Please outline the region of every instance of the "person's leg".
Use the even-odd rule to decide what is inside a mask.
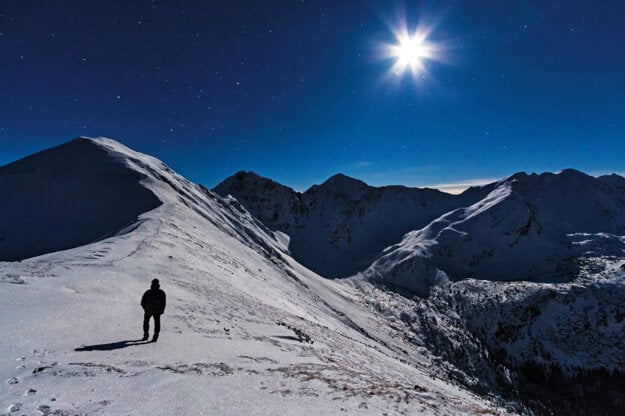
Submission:
[[[160,332],[160,314],[154,314],[153,317],[154,315],[155,326],[153,340],[155,341],[157,340]]]
[[[143,337],[144,340],[147,340],[149,336],[149,322],[151,315],[151,314],[146,311],[144,314],[143,329],[144,334]]]

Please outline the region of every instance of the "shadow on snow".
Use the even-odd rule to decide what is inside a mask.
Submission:
[[[82,351],[107,351],[119,349],[128,347],[132,346],[148,344],[154,341],[147,341],[140,339],[136,340],[129,340],[119,341],[111,343],[90,345],[80,347],[73,350],[78,352]]]

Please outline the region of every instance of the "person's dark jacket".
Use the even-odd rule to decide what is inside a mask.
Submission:
[[[145,312],[153,314],[163,314],[165,310],[166,302],[166,296],[164,291],[158,288],[152,288],[146,291],[142,297],[141,304]]]

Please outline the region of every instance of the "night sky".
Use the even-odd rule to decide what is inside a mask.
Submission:
[[[604,0],[404,2],[339,0],[209,1],[0,1],[0,165],[79,136],[106,136],[159,158],[190,179],[210,187],[239,170],[252,170],[302,191],[340,171],[374,185],[401,184],[412,186],[476,183],[522,171],[557,171],[570,166],[593,174],[625,171],[625,2]],[[419,71],[391,71],[396,60],[387,55],[401,27],[429,34],[423,42],[431,52],[419,58]]]

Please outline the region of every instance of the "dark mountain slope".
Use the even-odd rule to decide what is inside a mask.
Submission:
[[[91,139],[78,138],[70,142],[38,153],[4,166],[0,168],[0,260],[7,261],[19,260],[46,253],[80,246],[116,233],[135,221],[140,214],[158,207],[162,203],[152,192],[141,185],[142,175],[128,166],[112,152]]]

